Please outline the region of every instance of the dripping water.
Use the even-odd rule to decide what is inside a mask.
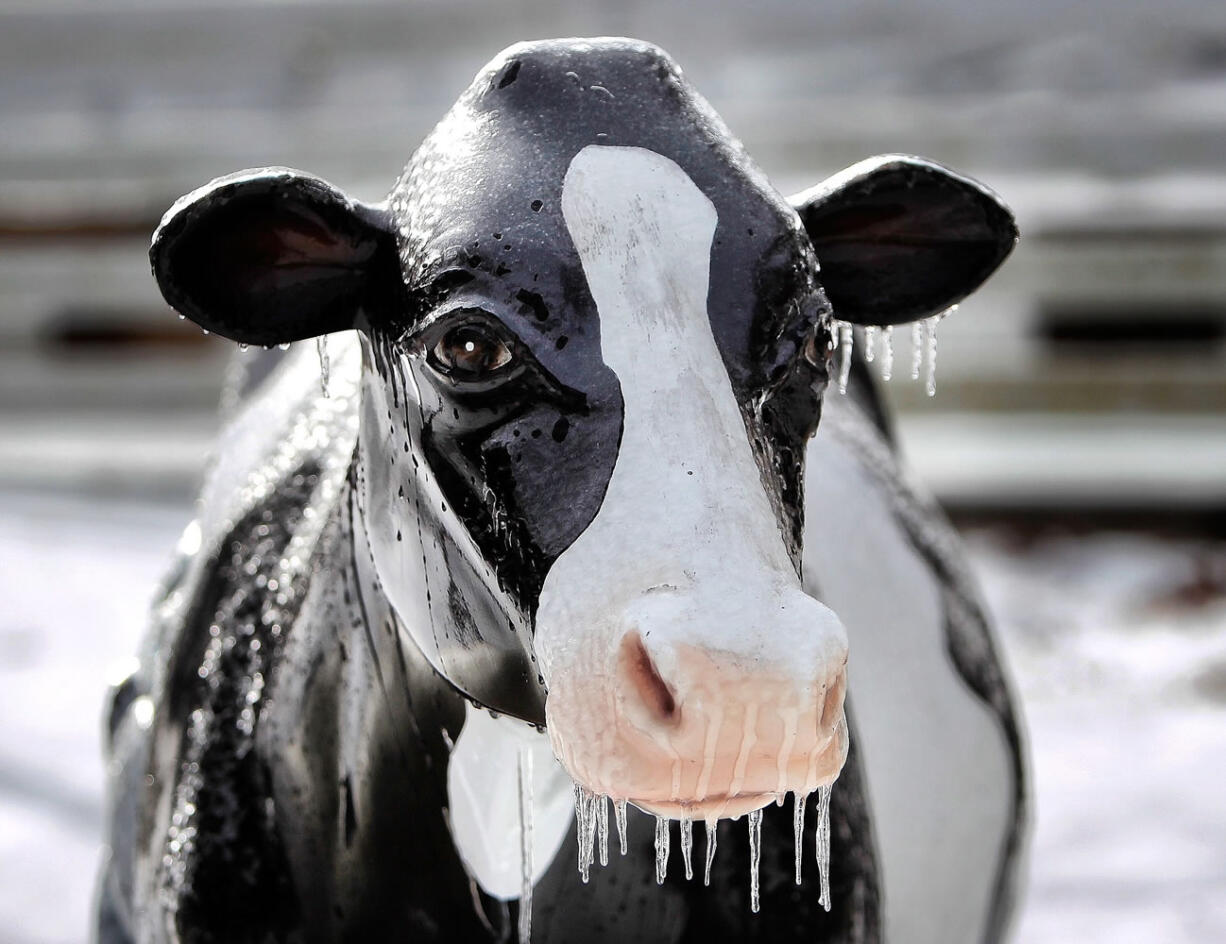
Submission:
[[[681,819],[680,828],[681,845],[685,874],[687,881],[693,878],[692,864],[693,830],[692,818],[685,816]]]
[[[533,768],[531,751],[521,747],[518,753],[518,796],[519,804],[521,859],[521,892],[518,917],[518,934],[520,944],[529,944],[531,932],[533,882],[532,842],[533,838],[532,799]]]
[[[704,821],[705,833],[705,853],[704,886],[709,886],[711,871],[716,849],[717,837],[717,824],[710,820]]]
[[[668,819],[657,815],[655,825],[655,838],[656,876],[657,884],[663,884],[666,875],[669,852],[670,833]]]
[[[616,824],[620,847],[620,855],[627,855],[627,801],[623,799],[615,801],[615,806],[614,804]]]
[[[829,874],[830,838],[830,823],[829,819],[830,801],[832,787],[828,785],[819,788],[818,812],[818,823],[816,835],[816,855],[819,869],[820,883],[820,891],[819,904],[828,912],[831,906]]]
[[[838,382],[840,394],[846,394],[850,372],[853,346],[853,336],[851,323],[839,322],[840,338],[840,368]]]
[[[793,818],[794,840],[795,881],[798,886],[802,884],[802,862],[803,836],[805,813],[805,808],[808,800],[809,794],[794,793],[794,803]]]
[[[327,340],[326,335],[320,335],[317,339],[317,350],[320,367],[320,380],[322,396],[326,398],[330,397],[329,390],[330,362],[327,347]]]
[[[602,867],[608,866],[608,797],[603,795],[598,798],[596,807],[599,855],[599,860]]]
[[[748,814],[749,841],[750,853],[750,897],[751,911],[756,914],[759,910],[759,872],[761,853],[761,828],[763,811],[759,809]]]
[[[883,348],[881,368],[881,375],[884,381],[888,381],[892,379],[894,354],[893,347],[893,326],[887,326],[882,329]]]

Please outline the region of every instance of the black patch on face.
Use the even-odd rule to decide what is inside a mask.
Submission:
[[[676,162],[715,205],[719,220],[712,247],[708,314],[781,532],[799,568],[804,444],[816,424],[826,369],[824,356],[814,365],[800,353],[811,338],[825,355],[828,306],[818,284],[816,260],[794,211],[763,179],[725,128],[658,49],[632,41],[603,40],[589,43],[520,45],[477,79],[415,155],[390,197],[410,303],[371,326],[378,368],[390,384],[411,373],[421,406],[419,450],[458,517],[497,576],[497,582],[531,618],[548,568],[596,516],[617,459],[623,408],[619,380],[601,359],[599,314],[560,210],[563,180],[574,156],[589,145],[637,146]],[[481,387],[449,381],[425,364],[424,345],[447,324],[475,312],[497,324],[510,340],[523,369],[506,380]]]

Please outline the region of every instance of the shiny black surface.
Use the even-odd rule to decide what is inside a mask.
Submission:
[[[463,719],[464,700],[541,724],[545,694],[532,646],[532,616],[547,569],[596,516],[617,456],[623,409],[619,380],[601,359],[599,318],[559,210],[562,179],[574,155],[589,144],[647,148],[676,161],[717,208],[708,315],[783,535],[799,571],[803,517],[803,448],[816,427],[827,378],[831,306],[818,281],[816,239],[838,317],[892,323],[927,314],[972,289],[989,271],[978,235],[966,245],[960,210],[951,237],[920,251],[894,235],[942,225],[941,194],[966,195],[963,183],[947,186],[940,168],[887,170],[802,206],[804,221],[762,178],[731,135],[661,51],[636,41],[552,42],[515,46],[484,71],[414,156],[384,207],[365,207],[309,176],[277,169],[234,175],[178,204],[156,235],[151,257],[166,299],[204,328],[246,343],[274,344],[357,326],[362,334],[363,380],[350,412],[358,438],[303,435],[295,467],[266,475],[250,508],[185,561],[155,624],[146,663],[115,701],[112,839],[99,922],[105,941],[390,940],[503,941],[512,938],[516,906],[491,901],[463,871],[447,826],[446,766]],[[746,825],[723,822],[711,889],[673,878],[655,887],[647,818],[633,817],[634,851],[581,887],[571,837],[536,890],[537,941],[880,940],[879,898],[871,819],[854,746],[833,798],[833,913],[820,911],[813,888],[792,885],[791,810],[766,811],[761,915],[749,912]],[[513,354],[505,370],[454,372],[436,354],[451,331],[477,323]],[[922,177],[883,240],[856,207],[877,221],[898,172]],[[157,706],[153,728],[140,731],[128,708],[142,696]],[[882,263],[903,267],[899,278],[877,273]],[[930,281],[907,287],[937,262]]]

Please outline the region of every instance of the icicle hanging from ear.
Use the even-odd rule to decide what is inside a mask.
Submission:
[[[840,394],[846,394],[853,353],[853,332],[851,323],[837,322],[840,338],[840,358],[838,384]]]
[[[330,397],[329,390],[330,363],[327,345],[327,339],[326,335],[320,335],[317,339],[317,350],[320,367],[320,379],[322,396],[326,398]]]
[[[935,374],[937,353],[936,328],[940,321],[958,309],[956,304],[944,311],[911,324],[911,380],[919,380],[923,370],[925,375],[925,389],[928,396],[934,396],[936,388]],[[863,350],[866,363],[880,362],[880,375],[884,381],[892,380],[894,365],[893,326],[879,326],[865,325],[863,329]],[[831,350],[838,353],[838,371],[837,380],[840,393],[846,394],[850,373],[854,342],[854,325],[831,318]]]

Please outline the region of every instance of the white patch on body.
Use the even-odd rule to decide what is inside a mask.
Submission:
[[[503,901],[521,897],[522,867],[518,783],[518,754],[523,749],[532,754],[532,880],[535,884],[549,867],[563,842],[573,817],[573,783],[555,759],[547,737],[522,722],[494,716],[466,702],[466,720],[449,759],[447,776],[450,830],[463,863],[485,892]]]
[[[550,736],[567,769],[590,789],[636,800],[633,783],[656,785],[650,798],[694,796],[700,782],[712,792],[761,789],[770,768],[768,791],[787,780],[787,790],[806,778],[778,754],[796,733],[787,729],[793,708],[803,704],[802,733],[813,746],[822,688],[840,672],[846,656],[846,636],[833,614],[803,592],[766,494],[729,377],[712,332],[707,306],[712,243],[718,220],[715,207],[676,163],[647,149],[591,145],[574,157],[564,181],[561,207],[599,313],[602,359],[617,374],[625,407],[618,457],[597,517],[550,568],[538,602],[535,647],[549,691],[547,706]],[[618,645],[629,630],[638,631],[660,675],[674,692],[683,718],[681,732],[654,723],[617,680]],[[754,744],[755,760],[749,773],[731,771],[733,759]]]
[[[858,748],[865,763],[869,805],[875,826],[881,867],[886,939],[916,944],[977,944],[983,939],[1005,840],[1011,825],[1013,781],[1007,744],[998,720],[967,686],[949,656],[939,587],[931,570],[912,545],[873,478],[837,438],[819,432],[808,449],[805,573],[846,625],[850,641],[849,690]]]

